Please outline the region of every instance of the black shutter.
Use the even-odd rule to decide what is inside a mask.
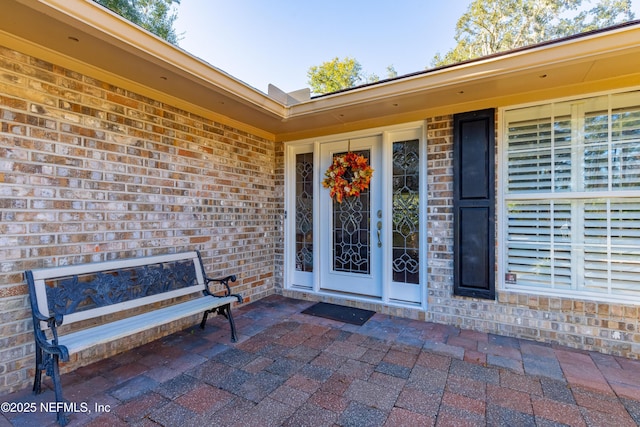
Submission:
[[[494,154],[495,135],[494,128],[494,109],[484,110],[454,115],[454,295],[491,299],[495,299],[495,195]]]

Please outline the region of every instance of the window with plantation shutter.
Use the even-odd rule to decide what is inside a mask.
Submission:
[[[627,92],[508,110],[504,112],[504,141],[500,151],[504,162],[502,232],[506,240],[501,263],[506,289],[538,289],[542,293],[578,294],[591,295],[600,299],[606,294],[613,300],[640,299],[640,91]]]

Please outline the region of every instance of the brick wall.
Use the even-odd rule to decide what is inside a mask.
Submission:
[[[46,266],[96,261],[129,256],[139,256],[194,249],[202,250],[206,270],[213,275],[238,274],[233,291],[243,295],[248,302],[272,293],[281,271],[274,266],[282,263],[282,146],[271,141],[93,78],[0,46],[0,395],[27,386],[33,371],[33,339],[27,289],[22,276],[24,270]],[[82,364],[102,356],[95,351],[83,356]],[[108,353],[126,350],[126,341]],[[186,325],[173,325],[162,334]],[[158,338],[153,334],[144,339]]]
[[[639,310],[637,306],[508,292],[497,290],[497,301],[458,297],[453,297],[453,185],[452,178],[453,156],[453,116],[431,118],[427,120],[428,158],[428,267],[428,303],[427,320],[497,334],[525,338],[587,350],[597,351],[636,359],[640,358]],[[496,287],[499,288],[500,278],[496,279]],[[496,123],[496,138],[500,129]],[[497,246],[502,243],[496,238]]]
[[[517,293],[498,290],[496,301],[453,296],[453,117],[449,115],[427,118],[427,222],[427,282],[426,286],[428,311],[337,296],[321,295],[293,290],[284,290],[284,296],[353,306],[392,315],[456,326],[461,328],[563,345],[575,348],[640,359],[640,310],[637,306]],[[499,130],[496,122],[496,138]],[[499,277],[495,286],[499,289]],[[501,243],[497,238],[497,249]]]
[[[33,341],[27,291],[22,276],[24,269],[193,249],[201,249],[207,270],[216,275],[235,273],[240,277],[233,290],[250,302],[276,291],[292,297],[320,299],[314,295],[282,289],[284,144],[271,141],[76,72],[0,47],[0,395],[29,385],[33,368]],[[331,298],[325,300],[371,308],[384,313],[459,326],[465,328],[538,340],[640,359],[639,311],[637,306],[593,302],[499,291],[497,301],[453,297],[452,116],[427,118],[428,190],[427,311]],[[127,341],[108,348],[90,350],[75,364],[81,364],[127,349]],[[150,340],[185,326],[178,324],[136,338]]]

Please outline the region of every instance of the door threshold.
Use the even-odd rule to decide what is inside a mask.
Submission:
[[[375,297],[336,291],[328,291],[324,290],[316,291],[306,288],[292,287],[284,290],[285,294],[289,293],[293,294],[302,295],[304,299],[309,300],[326,302],[340,304],[358,303],[372,305],[367,308],[379,312],[389,312],[383,307],[396,308],[401,308],[420,311],[426,311],[426,308],[420,303],[397,300],[389,300],[385,301],[380,297]],[[293,295],[287,295],[294,297]]]

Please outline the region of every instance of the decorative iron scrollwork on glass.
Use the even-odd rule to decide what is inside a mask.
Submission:
[[[334,271],[364,274],[369,274],[371,269],[370,231],[370,189],[362,190],[358,197],[345,197],[341,204],[333,200],[333,267]],[[356,152],[369,160],[370,154],[369,150],[364,150]]]
[[[313,162],[313,153],[296,154],[296,202],[295,215],[296,245],[295,258],[296,270],[300,271],[309,272],[313,272]]]
[[[392,237],[393,245],[392,258],[393,281],[398,282],[419,284],[419,164],[419,140],[413,140],[395,142],[393,144],[393,194]]]

